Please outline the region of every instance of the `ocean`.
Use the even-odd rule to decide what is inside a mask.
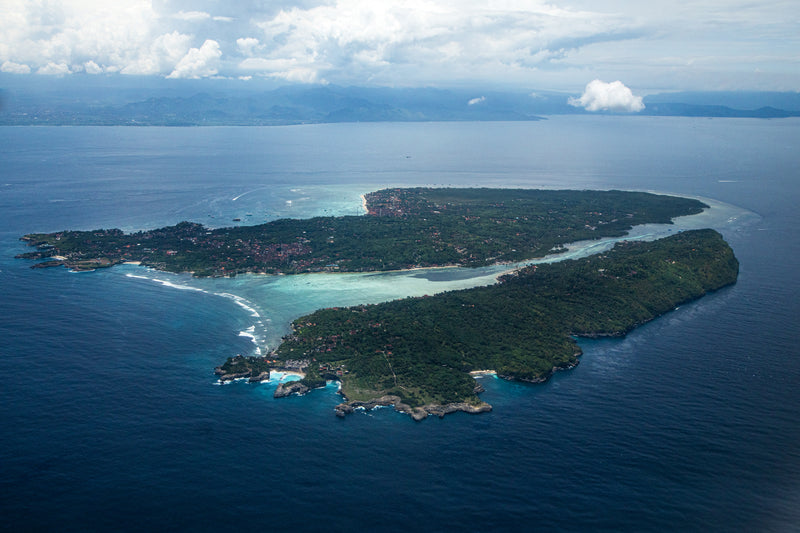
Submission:
[[[800,244],[800,119],[773,120],[598,116],[563,116],[537,122],[332,124],[264,128],[0,127],[0,447],[2,531],[274,530],[327,531],[800,531]],[[455,414],[417,422],[386,407],[337,419],[332,408],[340,401],[335,383],[302,397],[273,400],[276,383],[219,385],[212,370],[231,355],[264,353],[287,332],[290,320],[320,307],[382,300],[490,282],[495,269],[355,275],[239,276],[233,279],[195,279],[130,265],[79,274],[60,269],[35,270],[14,255],[29,250],[18,238],[25,233],[118,227],[130,232],[190,220],[216,227],[293,217],[363,214],[360,195],[383,187],[420,185],[645,190],[700,197],[713,202],[706,222],[723,233],[742,264],[737,284],[673,311],[619,339],[581,340],[581,364],[540,386],[480,377],[493,412],[480,415]]]

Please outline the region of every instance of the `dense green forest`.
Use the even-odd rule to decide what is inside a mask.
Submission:
[[[191,272],[197,276],[227,276],[243,273],[293,273],[323,271],[379,271],[448,265],[477,266],[500,262],[511,262],[543,256],[564,244],[580,240],[622,235],[634,225],[648,223],[669,223],[673,217],[698,213],[706,206],[697,200],[638,192],[616,191],[566,191],[560,190],[411,188],[382,190],[365,195],[369,213],[365,216],[321,217],[300,220],[282,219],[259,225],[209,229],[197,223],[182,222],[174,226],[127,234],[117,229],[28,234],[21,238],[39,250],[17,256],[30,259],[50,259],[34,266],[64,265],[77,270],[112,266],[125,261],[137,261],[154,268],[175,272]]]
[[[382,304],[320,310],[293,321],[292,331],[271,356],[280,359],[307,359],[307,382],[313,387],[326,377],[341,379],[343,395],[350,401],[364,401],[390,394],[412,407],[463,402],[476,405],[480,403],[470,371],[492,369],[503,377],[534,382],[545,380],[556,370],[575,366],[580,350],[572,336],[619,335],[676,307],[736,281],[739,263],[722,236],[713,230],[686,231],[654,242],[624,241],[605,254],[580,259],[527,267],[504,277],[495,285],[388,302]]]
[[[338,379],[351,408],[354,402],[394,398],[423,417],[427,406],[463,405],[483,409],[471,371],[491,369],[506,378],[536,382],[546,380],[555,370],[573,367],[580,352],[573,335],[619,335],[685,302],[736,281],[739,263],[720,235],[711,229],[681,233],[655,242],[623,242],[604,255],[524,268],[491,286],[344,309],[324,309],[294,321],[293,331],[267,359],[235,357],[216,369],[222,380],[248,375],[252,380],[267,379],[271,368],[298,368],[306,372],[302,384],[310,388],[323,385],[326,379]],[[246,272],[291,273],[323,271],[373,271],[449,265],[474,266],[529,259],[560,251],[566,242],[624,235],[634,224],[670,223],[674,217],[699,213],[707,206],[697,200],[638,192],[499,189],[455,189],[405,188],[382,190],[365,195],[368,213],[364,216],[318,217],[303,220],[283,219],[260,225],[211,229],[186,221],[174,226],[127,234],[117,229],[30,234],[21,238],[39,250],[17,256],[30,259],[47,259],[33,267],[64,265],[74,269],[94,269],[133,260],[164,271],[191,272],[197,276],[228,276]]]

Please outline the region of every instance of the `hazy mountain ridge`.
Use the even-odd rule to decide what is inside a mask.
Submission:
[[[460,89],[414,88],[410,89],[325,86],[290,86],[260,91],[224,90],[202,92],[187,86],[179,90],[157,89],[123,90],[99,86],[77,90],[54,87],[28,91],[18,87],[0,90],[0,125],[140,125],[173,126],[231,125],[282,125],[308,123],[410,121],[516,121],[539,120],[543,115],[588,114],[585,109],[568,104],[571,94],[555,92],[538,92],[522,93]],[[637,114],[652,116],[727,117],[750,118],[780,118],[800,116],[800,94],[769,92],[685,92],[650,95],[644,98],[645,108]],[[602,114],[619,114],[611,112],[598,112]]]

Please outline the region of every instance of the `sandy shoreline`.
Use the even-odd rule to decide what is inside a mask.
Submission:
[[[278,370],[276,369],[271,371],[271,373],[279,373],[284,375],[285,376],[296,376],[300,378],[301,379],[305,378],[305,373],[297,371],[289,370]]]

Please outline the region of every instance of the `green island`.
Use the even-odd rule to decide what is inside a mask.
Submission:
[[[527,267],[505,276],[495,285],[356,307],[319,310],[292,322],[293,333],[287,336],[271,356],[279,360],[306,360],[306,377],[296,385],[311,388],[323,385],[327,379],[339,379],[345,401],[336,410],[343,415],[360,406],[391,405],[419,420],[431,414],[442,415],[452,411],[481,412],[491,408],[479,399],[472,373],[494,370],[500,377],[531,382],[543,382],[557,370],[575,367],[581,352],[573,337],[621,336],[632,329],[706,293],[736,282],[739,265],[730,247],[715,230],[686,231],[654,242],[625,241],[606,253],[583,259]]]
[[[674,217],[699,213],[707,206],[697,200],[639,192],[487,189],[408,188],[382,190],[365,195],[367,216],[316,217],[308,219],[281,219],[258,225],[209,229],[198,223],[182,222],[174,226],[130,233],[115,229],[28,234],[21,238],[39,250],[17,256],[30,259],[48,259],[34,267],[65,266],[75,270],[91,270],[130,261],[169,272],[190,272],[196,276],[229,276],[245,273],[289,274],[324,271],[363,272],[452,265],[470,267],[535,258],[560,249],[563,244],[588,239],[621,236],[634,225],[650,223],[669,223]]]
[[[574,337],[620,336],[678,306],[736,282],[739,263],[719,232],[707,229],[682,232],[653,242],[622,241],[608,252],[582,259],[519,268],[499,278],[495,285],[355,307],[322,309],[293,321],[291,333],[266,358],[234,356],[215,370],[222,381],[245,378],[255,381],[267,380],[271,369],[301,373],[301,380],[279,385],[276,398],[324,386],[327,380],[339,380],[344,401],[335,408],[340,417],[357,409],[389,404],[417,419],[459,411],[478,413],[492,409],[477,396],[482,390],[474,375],[494,371],[499,377],[537,383],[548,379],[554,372],[575,366],[581,353]],[[285,274],[320,271],[368,271],[455,265],[474,266],[531,259],[562,250],[565,244],[579,240],[622,235],[635,224],[670,223],[673,217],[698,213],[707,206],[696,200],[637,192],[414,188],[387,189],[366,195],[367,215],[355,217],[317,217],[305,220],[280,220],[257,226],[210,230],[187,221],[172,227],[129,234],[116,230],[74,231],[27,235],[21,238],[39,250],[18,257],[49,260],[33,266],[64,265],[78,270],[136,261],[160,269],[203,276],[233,275],[246,272]]]

